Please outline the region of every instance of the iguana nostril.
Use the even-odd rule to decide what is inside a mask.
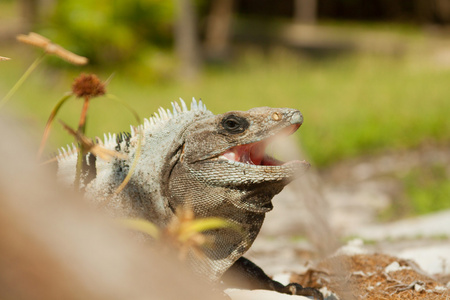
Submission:
[[[290,123],[293,124],[302,124],[303,122],[303,117],[300,111],[295,111],[292,115],[290,119]]]

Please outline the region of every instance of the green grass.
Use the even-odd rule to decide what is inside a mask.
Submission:
[[[449,199],[450,191],[450,187],[449,174],[445,166],[440,164],[424,165],[414,168],[406,173],[396,175],[401,183],[404,192],[396,197],[394,202],[385,209],[379,213],[379,221],[389,221],[419,215],[427,214],[443,210],[450,209],[450,203]]]
[[[424,214],[450,208],[450,203],[449,199],[450,191],[450,182],[448,179],[449,175],[445,167],[441,165],[435,165],[425,169],[423,168],[411,171],[404,179],[404,181],[407,197],[410,198],[412,214]]]
[[[181,97],[189,101],[190,97],[202,98],[210,110],[217,113],[233,110],[245,110],[257,106],[292,107],[300,109],[304,115],[305,121],[298,135],[309,158],[316,166],[323,167],[344,158],[375,153],[389,149],[414,147],[425,141],[449,142],[450,138],[450,124],[448,120],[450,113],[450,69],[439,68],[423,60],[405,58],[401,59],[378,56],[344,56],[333,59],[310,61],[279,53],[265,57],[255,51],[243,57],[239,62],[229,68],[209,68],[199,81],[191,84],[169,82],[147,83],[142,79],[137,81],[128,77],[125,71],[117,70],[107,90],[126,101],[145,117],[149,117],[159,106],[170,107],[170,102]],[[66,91],[70,90],[71,82],[84,68],[71,69],[65,72],[56,71],[44,66],[30,78],[7,106],[16,116],[20,117],[25,127],[31,127],[42,131],[51,108]],[[91,136],[100,135],[104,132],[116,132],[129,130],[129,124],[134,122],[132,116],[119,105],[104,98],[95,98],[90,108],[87,134]],[[20,54],[26,58],[17,57],[16,49],[0,53],[15,60],[0,64],[0,95],[4,95],[25,70],[26,64],[22,60],[32,61],[30,53]],[[82,105],[82,101],[75,101],[64,108],[60,117],[75,126]],[[70,142],[70,138],[55,124],[55,131],[51,140],[52,147]],[[110,74],[100,74],[101,78],[106,79]]]

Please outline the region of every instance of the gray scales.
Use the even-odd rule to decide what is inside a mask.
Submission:
[[[308,169],[309,164],[304,161],[281,162],[267,155],[265,149],[268,143],[281,134],[288,135],[296,131],[303,122],[303,115],[297,109],[260,107],[244,111],[233,111],[218,115],[211,113],[201,101],[192,100],[190,110],[182,99],[179,104],[173,101],[171,110],[161,109],[137,128],[131,127],[131,134],[107,135],[102,143],[105,148],[126,154],[128,159],[113,159],[107,162],[88,153],[85,161],[88,171],[81,176],[80,185],[89,199],[103,205],[113,215],[119,217],[137,217],[146,219],[163,228],[174,218],[176,207],[189,207],[197,218],[220,217],[239,226],[244,232],[238,232],[230,228],[217,229],[206,232],[216,242],[202,249],[206,257],[201,259],[193,253],[188,253],[188,264],[197,273],[213,282],[225,278],[224,273],[233,273],[230,277],[236,279],[235,272],[246,273],[240,283],[246,280],[251,282],[243,287],[265,288],[287,293],[312,295],[320,300],[321,295],[315,290],[295,285],[284,286],[268,278],[262,270],[241,256],[249,249],[260,230],[266,213],[272,209],[271,199],[289,182]],[[64,184],[74,185],[77,156],[75,146],[66,150],[62,148],[58,157],[58,177]],[[119,194],[113,193],[126,176],[136,154],[139,132],[143,133],[141,152],[129,182]]]

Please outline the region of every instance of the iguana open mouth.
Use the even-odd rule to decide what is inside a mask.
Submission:
[[[268,144],[281,135],[284,136],[290,135],[296,131],[300,126],[300,124],[294,124],[285,128],[275,135],[261,141],[256,142],[237,146],[231,148],[226,151],[219,156],[219,160],[220,159],[239,162],[247,164],[255,165],[268,166],[279,166],[285,164],[285,162],[276,159],[266,154],[266,148]]]

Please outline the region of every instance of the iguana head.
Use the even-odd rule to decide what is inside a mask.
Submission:
[[[274,195],[280,192],[284,186],[309,167],[306,161],[297,161],[282,162],[266,154],[265,150],[268,144],[281,135],[288,135],[296,131],[303,122],[302,114],[296,109],[260,107],[245,111],[233,111],[218,115],[207,112],[197,113],[173,141],[172,149],[166,160],[167,172],[163,173],[164,195],[172,212],[179,207],[191,209],[197,217],[219,217],[239,226],[243,232],[237,233],[231,229],[225,228],[208,231],[206,235],[216,241],[203,249],[206,257],[201,259],[194,257],[188,261],[198,273],[215,280],[241,256],[247,251],[258,234],[266,213],[272,209],[271,201]]]
[[[191,124],[183,134],[183,144],[179,158],[175,165],[169,181],[173,192],[172,199],[181,205],[188,204],[195,208],[200,203],[204,201],[211,202],[209,196],[216,197],[221,194],[220,201],[227,201],[239,208],[255,212],[267,212],[272,208],[271,200],[281,189],[310,165],[304,161],[296,161],[282,162],[266,154],[266,146],[279,136],[292,134],[299,128],[303,121],[302,115],[298,110],[286,108],[277,108],[261,107],[245,111],[232,111],[224,114],[206,117]],[[191,192],[188,188],[181,190],[176,186],[183,186],[180,180],[187,182],[187,177],[195,188]],[[196,192],[202,190],[201,195]],[[191,203],[182,203],[185,200]]]

